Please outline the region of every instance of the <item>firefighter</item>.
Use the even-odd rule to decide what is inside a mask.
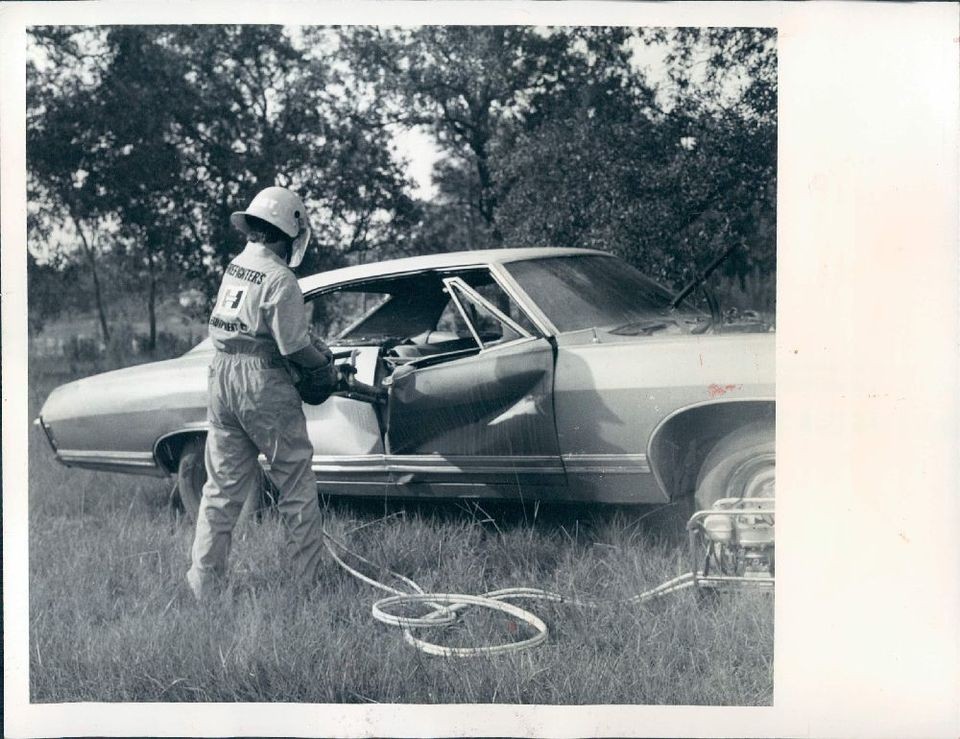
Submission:
[[[303,201],[287,188],[269,187],[258,193],[245,211],[232,213],[231,223],[249,239],[244,250],[227,266],[209,322],[209,332],[215,351],[208,377],[208,431],[205,452],[207,481],[203,489],[187,581],[196,599],[203,600],[219,589],[225,575],[232,534],[246,498],[258,493],[261,482],[258,455],[264,454],[269,464],[269,477],[279,492],[278,509],[287,530],[288,559],[300,581],[312,584],[322,558],[322,526],[312,462],[313,448],[308,436],[300,396],[291,375],[290,362],[306,373],[335,384],[336,372],[328,349],[311,341],[301,291],[292,270],[300,264],[310,238],[310,227]]]

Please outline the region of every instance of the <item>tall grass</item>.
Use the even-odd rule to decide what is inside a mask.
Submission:
[[[248,701],[595,704],[611,703],[759,705],[772,700],[773,607],[769,596],[741,595],[702,600],[688,590],[646,606],[618,602],[687,569],[681,519],[671,511],[576,507],[541,508],[475,503],[426,504],[324,498],[327,528],[368,560],[411,577],[427,590],[478,594],[501,587],[532,585],[605,602],[594,608],[545,603],[531,604],[552,631],[546,644],[528,652],[465,660],[427,657],[405,644],[399,631],[371,620],[369,606],[381,594],[327,563],[316,588],[299,588],[282,558],[282,527],[272,518],[239,528],[231,558],[230,585],[218,600],[200,608],[183,591],[193,528],[167,506],[172,481],[71,470],[56,464],[39,430],[30,430],[30,692],[32,701]],[[467,613],[460,624],[421,636],[454,646],[502,643],[530,636],[525,627],[499,615]],[[31,400],[34,414],[50,388],[67,378],[32,367]]]

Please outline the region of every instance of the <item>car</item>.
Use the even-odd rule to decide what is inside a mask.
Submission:
[[[425,255],[345,267],[300,279],[312,331],[355,368],[355,380],[378,389],[374,398],[340,393],[318,406],[304,406],[319,492],[329,494],[646,504],[693,500],[699,509],[727,497],[773,497],[775,477],[774,331],[754,314],[738,322],[715,311],[703,311],[683,295],[676,296],[617,257],[601,251],[563,248],[510,248]],[[209,338],[179,358],[107,372],[63,385],[50,394],[37,418],[58,460],[67,466],[161,476],[176,475],[185,509],[196,513],[202,489],[207,370],[213,351]]]

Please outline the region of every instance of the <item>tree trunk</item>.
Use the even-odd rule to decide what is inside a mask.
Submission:
[[[154,258],[152,249],[148,245],[148,261],[149,279],[148,306],[149,328],[149,343],[148,348],[151,352],[155,351],[157,343],[156,316],[155,304],[156,302],[156,278],[154,264]]]
[[[476,166],[480,190],[479,195],[479,212],[494,242],[498,244],[502,242],[502,235],[497,225],[495,214],[497,205],[492,174],[490,170],[486,145],[486,139],[476,135],[470,144],[476,158]]]
[[[96,304],[103,340],[106,345],[110,340],[110,336],[103,302],[102,295],[96,264],[96,258],[94,252],[81,227],[79,218],[75,214],[71,208],[70,214],[82,243],[84,252],[89,261],[92,274]]]

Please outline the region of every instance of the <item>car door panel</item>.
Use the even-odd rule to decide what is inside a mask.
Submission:
[[[318,406],[304,405],[308,434],[314,447],[313,469],[321,486],[345,486],[352,492],[382,491],[383,485],[389,482],[389,472],[386,465],[381,427],[376,408],[371,404],[344,397],[333,396]],[[354,349],[358,380],[372,385],[376,377],[380,348],[375,346],[355,347],[335,347],[331,350]],[[372,484],[373,490],[352,489]]]
[[[396,483],[403,485],[426,481],[487,485],[563,485],[563,472],[558,450],[551,397],[553,381],[553,349],[546,339],[531,337],[427,366],[408,365],[395,372],[390,388],[387,416],[386,447]]]

